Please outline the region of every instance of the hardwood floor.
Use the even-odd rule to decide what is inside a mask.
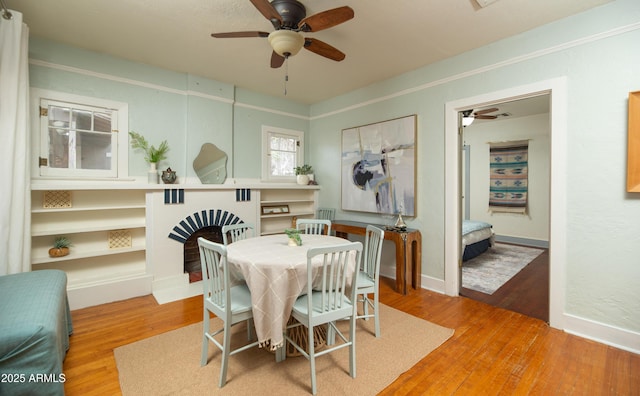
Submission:
[[[450,297],[425,290],[413,291],[405,296],[394,292],[394,280],[381,279],[381,302],[413,315],[456,330],[451,339],[423,359],[380,393],[384,395],[432,395],[521,394],[544,395],[552,394],[575,395],[640,395],[640,356],[552,329],[543,321],[463,297]],[[74,333],[70,338],[71,345],[63,367],[66,376],[65,389],[67,396],[82,395],[119,395],[120,391],[113,352],[114,348],[202,320],[202,296],[158,306],[152,295],[123,301],[73,311]],[[409,333],[405,342],[412,342]]]
[[[463,296],[486,303],[493,306],[503,308],[524,314],[544,321],[549,323],[549,253],[547,248],[543,253],[535,259],[495,292],[490,295],[466,288],[461,288],[460,293]]]

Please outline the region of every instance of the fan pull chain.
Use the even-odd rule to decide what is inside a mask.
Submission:
[[[289,79],[288,72],[288,56],[286,56],[285,59],[285,69],[284,88],[284,94],[286,97],[287,93],[287,83]]]

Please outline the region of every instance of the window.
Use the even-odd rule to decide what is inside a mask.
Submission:
[[[38,158],[39,170],[36,176],[53,177],[92,178],[109,178],[126,177],[128,164],[127,104],[49,91],[37,91],[33,101],[37,103],[37,112],[39,116],[36,141],[39,142]],[[123,133],[119,132],[122,127]]]
[[[272,127],[263,126],[262,131],[262,152],[263,156],[262,177],[264,181],[270,181],[291,182],[295,181],[295,172],[294,168],[303,164],[304,158],[303,140],[304,136],[303,132]]]

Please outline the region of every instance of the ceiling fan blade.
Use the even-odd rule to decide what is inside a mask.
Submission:
[[[315,32],[329,28],[350,20],[354,17],[354,12],[352,8],[347,6],[343,6],[318,13],[302,19],[298,24],[299,30],[307,32]]]
[[[479,119],[495,119],[499,117],[492,115],[491,115],[475,115],[474,118]]]
[[[258,9],[267,20],[271,21],[275,26],[274,20],[278,22],[278,25],[282,24],[283,21],[281,16],[268,0],[250,0],[253,5]]]
[[[476,115],[482,115],[488,113],[489,113],[500,110],[497,108],[488,108],[490,109],[480,110],[473,113]]]
[[[274,51],[272,53],[270,65],[271,65],[271,68],[277,68],[281,67],[285,60],[285,58],[281,56]]]
[[[308,50],[322,56],[335,61],[342,61],[346,56],[344,53],[335,48],[330,45],[323,42],[317,39],[311,38],[305,38],[304,47]]]
[[[264,37],[264,38],[268,37],[269,33],[265,32],[255,31],[245,31],[243,32],[235,32],[219,33],[215,33],[211,34],[212,37],[219,38],[235,38],[256,37]]]

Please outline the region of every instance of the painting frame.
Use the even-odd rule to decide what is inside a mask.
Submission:
[[[640,193],[640,107],[640,91],[629,92],[628,105],[628,140],[627,147],[628,151],[627,164],[627,192]]]
[[[355,127],[342,129],[341,164],[341,210],[393,215],[401,214],[407,217],[416,217],[416,184],[417,114],[401,117]]]
[[[281,215],[288,214],[290,213],[289,206],[287,205],[263,205],[261,208],[262,215]]]

